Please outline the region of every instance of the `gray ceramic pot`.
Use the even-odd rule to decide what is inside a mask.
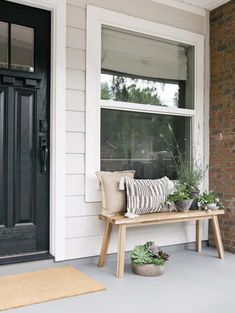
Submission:
[[[194,199],[190,207],[190,210],[198,210],[198,201],[197,197],[199,196],[200,192],[200,191],[201,190],[198,189],[194,190],[191,194],[191,198]]]
[[[163,275],[165,271],[166,265],[145,264],[142,265],[138,264],[133,264],[132,262],[132,270],[134,274],[141,276],[151,277]]]
[[[179,200],[175,201],[175,204],[177,211],[184,212],[189,210],[191,205],[193,201],[193,199],[187,199],[183,200]]]
[[[208,204],[207,205],[207,209],[210,210],[218,210],[219,208],[216,203],[210,203]]]

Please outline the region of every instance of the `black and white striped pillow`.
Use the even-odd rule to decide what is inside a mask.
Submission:
[[[170,189],[175,185],[166,177],[159,179],[152,180],[146,179],[133,179],[128,177],[124,177],[124,181],[126,189],[127,203],[127,216],[143,214],[164,211],[170,211],[164,204],[169,193],[169,189]]]

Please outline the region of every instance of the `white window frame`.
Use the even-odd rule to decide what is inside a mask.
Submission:
[[[86,70],[86,143],[85,186],[85,202],[92,202],[100,201],[100,188],[96,177],[95,172],[100,170],[100,114],[101,108],[131,111],[179,116],[192,117],[192,127],[191,131],[192,145],[197,147],[197,156],[203,163],[204,148],[203,144],[204,132],[204,55],[204,36],[199,34],[166,25],[148,21],[92,6],[87,6],[87,35]],[[100,100],[101,71],[101,35],[102,25],[111,26],[161,38],[183,43],[191,45],[195,47],[195,86],[194,109],[189,109],[175,108],[128,103],[110,100]]]

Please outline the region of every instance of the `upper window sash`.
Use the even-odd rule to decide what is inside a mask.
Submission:
[[[140,33],[109,26],[102,24],[102,29],[101,38],[102,42],[101,61],[101,99],[109,99],[127,102],[134,102],[146,104],[158,105],[170,107],[189,108],[194,108],[194,55],[195,46],[161,38],[154,36],[144,35]]]

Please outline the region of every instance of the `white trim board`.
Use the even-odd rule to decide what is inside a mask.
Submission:
[[[189,12],[195,14],[203,16],[207,15],[206,14],[206,9],[201,8],[184,2],[176,0],[151,0],[154,2],[162,4],[168,6],[172,7]]]
[[[51,83],[50,112],[50,140],[51,144],[50,151],[50,253],[54,256],[56,261],[65,260],[65,119],[66,85],[65,76],[66,78],[66,0],[7,0],[9,1],[51,11]]]
[[[182,10],[192,13],[204,16],[206,16],[206,12],[214,9],[230,1],[231,0],[220,0],[204,1],[200,1],[203,3],[196,5],[197,3],[194,4],[195,1],[191,1],[175,0],[151,0],[154,2],[158,3],[172,7]],[[192,4],[190,3],[193,2]]]
[[[86,79],[86,140],[85,185],[85,202],[95,202],[100,201],[100,188],[96,177],[95,172],[100,170],[100,108],[106,106],[110,106],[110,100],[105,104],[100,99],[100,80],[101,58],[101,29],[102,25],[106,25],[128,30],[157,37],[171,40],[195,46],[195,110],[183,110],[186,116],[193,115],[192,120],[192,136],[194,144],[199,140],[200,144],[197,145],[198,155],[204,156],[203,138],[204,138],[203,118],[204,95],[204,36],[199,34],[166,25],[148,21],[92,6],[87,6],[87,20]],[[163,110],[175,115],[182,114],[179,109],[174,112],[168,108],[164,109],[156,106],[154,109],[156,113],[164,114]],[[120,109],[125,109],[125,104],[116,102],[115,105]],[[143,108],[140,104],[139,109],[143,111],[147,109],[147,105]]]
[[[210,4],[208,4],[206,8],[209,10],[212,10],[224,4],[229,2],[231,0],[215,0]]]
[[[189,109],[173,108],[161,106],[157,107],[157,108],[152,105],[133,103],[128,103],[119,101],[107,100],[100,100],[101,107],[107,109],[130,111],[146,113],[152,113],[163,114],[177,116],[193,117],[195,114],[195,110]]]

